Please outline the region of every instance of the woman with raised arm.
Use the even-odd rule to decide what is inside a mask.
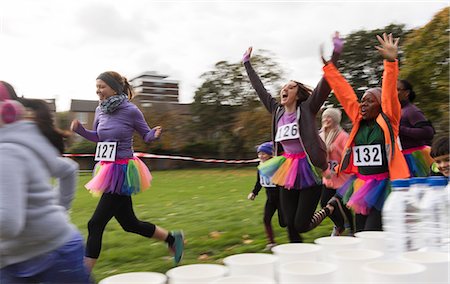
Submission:
[[[398,146],[398,138],[401,109],[397,91],[398,67],[397,54],[399,38],[394,40],[392,34],[383,34],[383,37],[377,36],[381,46],[375,47],[384,59],[384,70],[381,88],[369,88],[362,97],[360,104],[354,90],[331,62],[324,67],[325,77],[351,121],[353,125],[350,135],[345,147],[344,154],[339,167],[340,172],[355,174],[355,177],[351,179],[338,190],[338,194],[342,197],[347,206],[353,209],[355,213],[356,231],[371,230],[382,230],[382,221],[381,212],[384,202],[390,191],[390,180],[400,179],[409,177],[408,167],[404,157]]]
[[[335,210],[340,205],[337,199],[332,199],[327,206],[315,213],[316,208],[320,199],[322,187],[322,178],[320,172],[327,168],[326,148],[318,133],[316,125],[316,115],[322,105],[327,98],[331,90],[326,81],[323,77],[313,91],[300,82],[290,81],[280,90],[280,103],[268,93],[252,66],[250,62],[252,49],[251,47],[244,53],[243,62],[252,85],[264,106],[273,115],[272,138],[274,142],[274,158],[259,166],[261,173],[266,176],[271,177],[271,181],[280,187],[280,202],[283,216],[287,225],[290,242],[302,242],[301,233],[306,232],[316,227],[326,217],[332,214],[336,215],[337,225],[343,232],[344,220],[341,210]],[[342,50],[343,43],[337,35],[334,39],[333,63],[337,61],[338,56]]]

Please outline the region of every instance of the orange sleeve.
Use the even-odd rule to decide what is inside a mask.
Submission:
[[[359,112],[360,106],[356,95],[353,89],[332,63],[329,63],[323,67],[324,72],[324,76],[328,83],[332,89],[336,97],[343,107],[346,113],[352,122],[356,121],[357,117],[360,115]]]
[[[387,115],[390,120],[395,136],[398,136],[399,126],[401,115],[401,106],[398,97],[397,85],[398,75],[398,61],[392,62],[385,60],[384,63],[384,69],[382,83],[382,90],[381,105],[383,112]]]

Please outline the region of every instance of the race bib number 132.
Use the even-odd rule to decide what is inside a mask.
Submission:
[[[117,142],[98,142],[97,144],[95,156],[95,161],[115,161],[117,146]]]
[[[354,166],[381,166],[382,164],[381,145],[377,144],[379,145],[366,145],[354,146],[353,149],[353,160]]]

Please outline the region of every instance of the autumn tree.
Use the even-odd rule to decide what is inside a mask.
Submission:
[[[201,75],[203,82],[196,92],[192,106],[193,122],[193,128],[199,134],[199,138],[205,143],[214,143],[218,150],[219,155],[224,157],[231,153],[236,157],[244,155],[245,152],[253,151],[252,147],[248,146],[259,142],[249,133],[253,133],[259,125],[252,125],[248,126],[242,118],[243,112],[250,116],[254,108],[260,105],[258,98],[250,83],[242,62],[230,63],[226,61],[221,61],[215,64],[214,69]],[[283,72],[274,58],[273,55],[266,51],[257,51],[252,58],[252,64],[266,86],[271,90],[279,89],[281,79]],[[269,126],[265,126],[264,131],[270,131]],[[270,119],[270,115],[266,112],[266,116]],[[246,140],[254,140],[251,142]]]
[[[448,133],[449,129],[449,47],[449,8],[445,8],[437,14],[434,17],[430,22],[423,27],[413,31],[404,41],[403,45],[404,53],[404,59],[401,65],[400,72],[400,77],[408,80],[413,86],[417,96],[414,102],[425,114],[428,119],[431,119],[436,129],[441,133]]]

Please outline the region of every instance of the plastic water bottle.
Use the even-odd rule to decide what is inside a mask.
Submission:
[[[387,256],[393,258],[399,255],[403,252],[407,251],[407,238],[408,230],[406,220],[406,216],[407,204],[409,196],[409,180],[405,179],[391,181],[391,186],[392,190],[384,204],[382,211],[383,230],[387,232],[388,238]]]
[[[409,180],[410,181],[409,194],[410,199],[407,205],[411,207],[407,211],[412,215],[413,219],[417,225],[415,226],[411,226],[411,231],[409,232],[415,236],[412,241],[411,249],[420,249],[426,246],[426,236],[424,236],[423,224],[422,222],[424,218],[422,216],[422,212],[420,208],[420,204],[424,195],[428,190],[428,177],[414,177]]]
[[[427,190],[420,203],[421,217],[421,226],[422,234],[426,243],[425,249],[432,251],[446,251],[446,246],[448,246],[449,233],[448,228],[449,218],[448,213],[448,193],[447,191],[448,179],[444,177],[428,177],[428,183],[429,189]]]

